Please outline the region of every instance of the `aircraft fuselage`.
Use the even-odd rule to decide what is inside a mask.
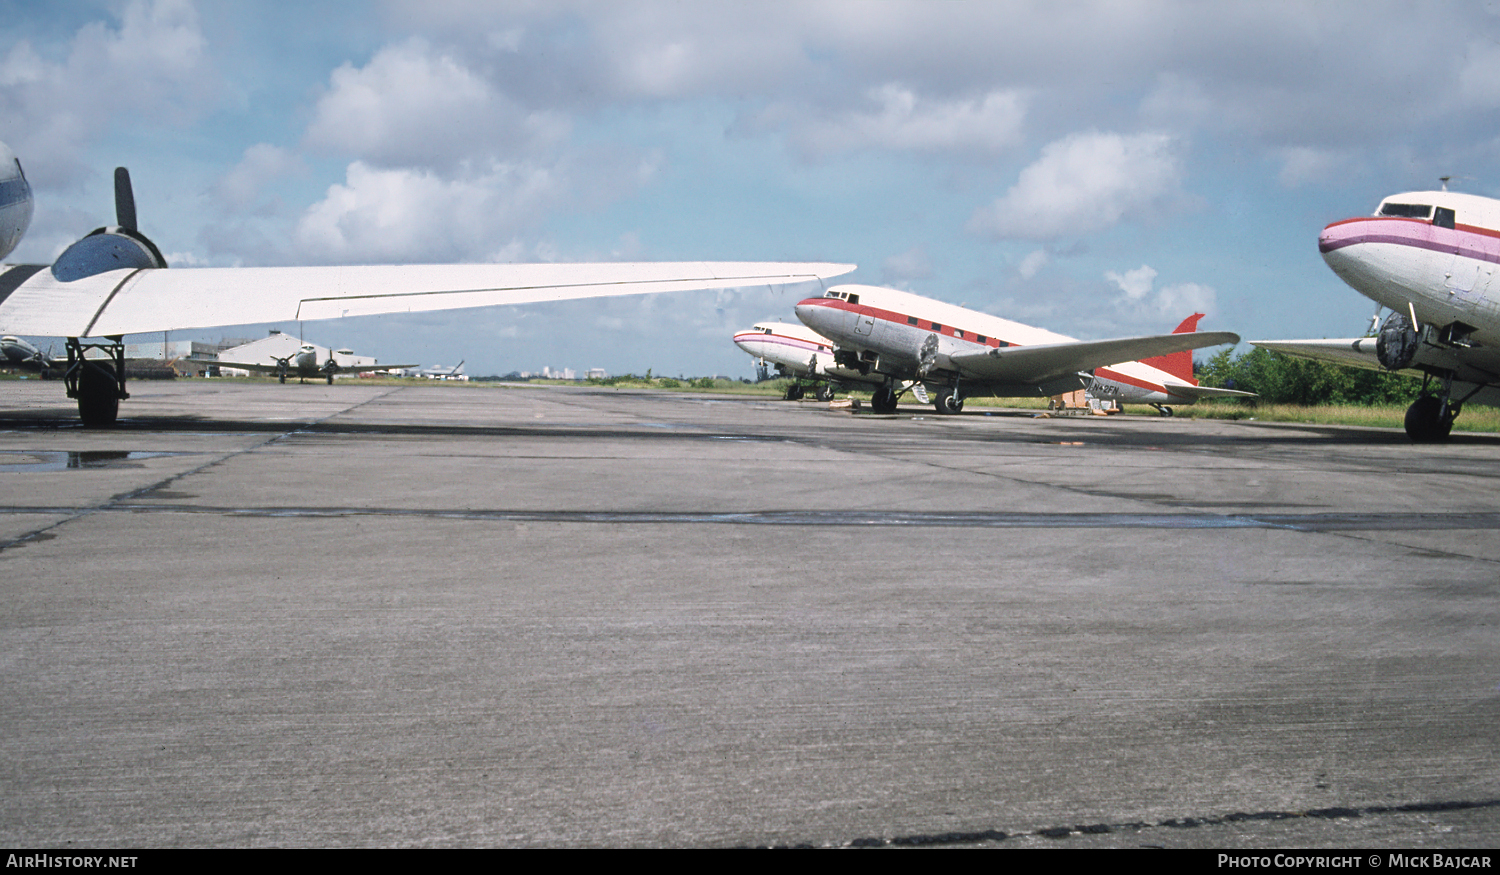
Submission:
[[[8,256],[25,234],[33,213],[33,200],[31,190],[16,156],[4,143],[0,143],[0,258]]]

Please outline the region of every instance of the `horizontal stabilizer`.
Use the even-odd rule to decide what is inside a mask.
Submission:
[[[1164,387],[1171,395],[1199,400],[1214,398],[1245,397],[1255,397],[1256,393],[1238,390],[1194,385],[1185,385],[1177,383],[1169,383]]]

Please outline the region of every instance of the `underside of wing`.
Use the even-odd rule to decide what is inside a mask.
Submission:
[[[848,273],[854,265],[819,263],[689,262],[679,263],[508,264],[152,269],[109,271],[69,282],[58,281],[50,270],[8,265],[0,274],[0,330],[17,334],[74,337],[91,337],[233,325],[427,311],[623,295],[808,282]],[[7,276],[18,280],[7,288]]]
[[[951,360],[963,376],[973,379],[1023,383],[1040,383],[1063,375],[1209,346],[1238,343],[1241,338],[1230,332],[1202,332],[1125,338],[1097,341],[1083,341],[998,348],[982,353],[952,355]]]
[[[1500,369],[1491,348],[1444,346],[1423,342],[1415,353],[1409,367],[1395,372],[1408,376],[1422,378],[1430,373],[1439,377],[1452,376],[1452,398],[1461,403],[1470,402],[1500,406]],[[1377,338],[1366,337],[1343,339],[1249,341],[1252,345],[1293,356],[1378,371],[1388,371],[1379,361],[1376,349]]]
[[[1272,340],[1250,341],[1253,346],[1298,357],[1372,370],[1385,370],[1378,360],[1376,349],[1377,337],[1342,339]],[[1423,372],[1415,369],[1407,369],[1399,373],[1420,377]]]

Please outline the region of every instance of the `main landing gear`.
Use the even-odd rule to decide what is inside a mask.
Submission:
[[[960,413],[964,405],[964,400],[955,388],[941,390],[933,400],[934,407],[939,414],[952,415]]]
[[[833,385],[829,383],[823,383],[807,386],[794,382],[787,386],[784,393],[784,400],[795,401],[802,399],[808,390],[811,389],[816,400],[826,402],[833,400],[835,393]]]
[[[1166,417],[1173,417],[1173,409],[1169,406],[1154,403],[1149,405],[1156,409],[1161,416]]]
[[[117,420],[119,401],[130,397],[125,387],[124,346],[120,335],[106,338],[107,342],[85,342],[78,338],[66,338],[68,365],[64,377],[67,397],[77,399],[81,422],[87,428],[100,428],[112,426]],[[105,353],[103,357],[85,358],[87,349]]]
[[[888,414],[896,412],[898,394],[893,384],[888,382],[881,385],[874,390],[871,403],[873,412],[879,414]]]

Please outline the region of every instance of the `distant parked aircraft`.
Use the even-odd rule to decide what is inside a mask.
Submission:
[[[835,388],[854,383],[880,384],[884,377],[861,374],[857,369],[839,367],[834,361],[832,341],[801,325],[778,322],[759,322],[752,329],[736,333],[733,338],[736,345],[749,355],[775,366],[777,373],[797,378],[786,388],[786,400],[797,400],[804,396],[804,381],[814,386],[819,400],[831,400]]]
[[[822,297],[805,299],[795,306],[799,320],[834,344],[833,361],[840,367],[880,381],[871,403],[876,412],[895,412],[899,396],[910,389],[924,403],[930,399],[939,413],[959,413],[967,396],[1048,397],[1087,388],[1094,396],[1150,405],[1171,416],[1171,404],[1190,404],[1204,397],[1246,396],[1252,393],[1199,386],[1191,375],[1190,349],[1239,342],[1239,336],[1229,332],[1196,332],[1197,315],[1188,319],[1172,334],[1083,341],[902,291],[859,285],[840,285],[831,289]]]

